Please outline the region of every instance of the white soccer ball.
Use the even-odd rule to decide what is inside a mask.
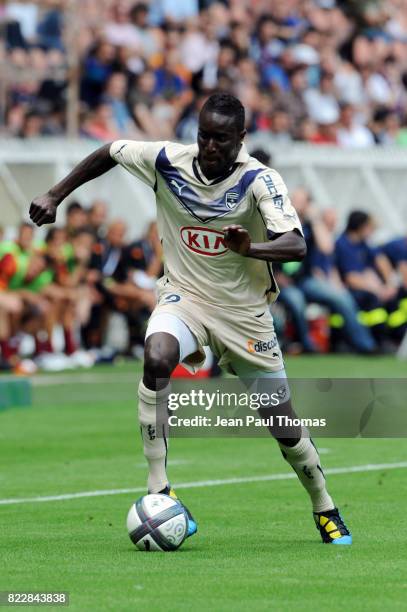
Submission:
[[[130,538],[140,551],[173,551],[180,547],[188,534],[188,516],[181,503],[167,495],[161,494],[149,494],[140,498],[131,506],[127,518],[127,528]]]

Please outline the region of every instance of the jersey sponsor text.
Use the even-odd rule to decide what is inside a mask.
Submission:
[[[207,256],[215,256],[224,254],[227,250],[223,232],[202,227],[182,227],[180,231],[182,241],[190,250],[196,253]]]

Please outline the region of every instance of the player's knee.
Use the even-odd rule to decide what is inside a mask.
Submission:
[[[176,338],[167,334],[155,334],[147,338],[145,348],[144,377],[150,380],[155,379],[168,379],[178,363],[179,357],[179,346]]]
[[[145,355],[144,370],[148,377],[158,379],[168,379],[177,364],[176,356],[163,353],[157,350],[146,350]]]

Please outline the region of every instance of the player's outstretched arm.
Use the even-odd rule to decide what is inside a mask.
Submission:
[[[306,242],[297,230],[285,232],[274,239],[264,243],[252,243],[248,231],[240,225],[231,225],[223,228],[225,236],[225,243],[227,248],[245,257],[250,257],[266,261],[277,262],[301,261],[305,258],[307,251]]]
[[[110,151],[111,143],[101,147],[87,157],[76,166],[65,178],[43,195],[37,197],[32,201],[29,212],[31,220],[39,226],[44,224],[55,223],[57,208],[64,199],[77,188],[89,181],[103,174],[113,168],[117,163],[110,155]]]

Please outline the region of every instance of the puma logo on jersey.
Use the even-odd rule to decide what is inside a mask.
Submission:
[[[119,154],[123,155],[122,152],[122,151],[126,146],[127,148],[127,143],[123,144],[117,152],[116,155],[120,155]]]
[[[200,227],[182,227],[180,231],[181,239],[188,249],[196,253],[207,256],[215,256],[223,254],[227,251],[223,232],[211,229]]]
[[[170,184],[174,186],[177,190],[178,191],[178,195],[180,196],[182,195],[182,191],[187,185],[185,184],[181,185],[174,179],[173,178],[170,182]]]

